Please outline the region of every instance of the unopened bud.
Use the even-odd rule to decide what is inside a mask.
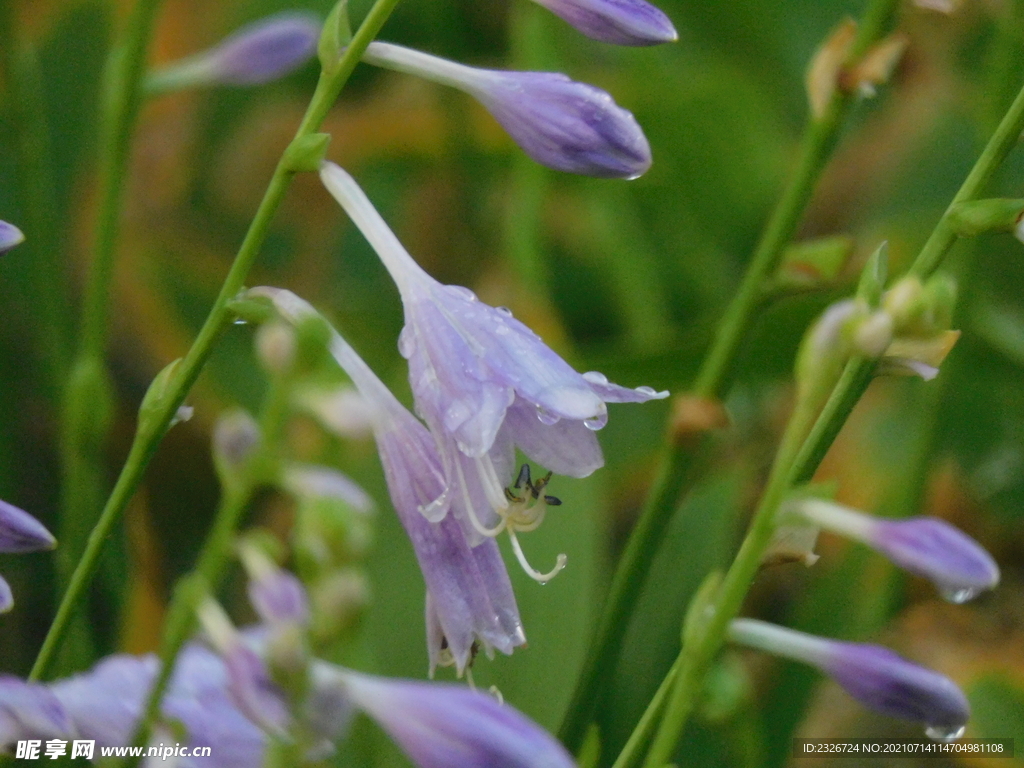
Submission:
[[[0,220],[0,255],[6,252],[24,241],[25,237],[19,228],[5,221]]]
[[[885,310],[878,310],[867,317],[855,328],[853,341],[856,348],[863,356],[873,359],[880,357],[886,350],[892,341],[894,324],[891,316]]]
[[[924,287],[919,278],[913,275],[908,275],[895,283],[882,297],[882,308],[886,310],[893,319],[896,334],[902,333],[904,329],[914,324],[921,313]]]
[[[259,426],[248,413],[238,410],[223,415],[216,423],[213,433],[213,450],[215,465],[223,482],[236,478],[257,450],[261,440]]]
[[[909,41],[905,35],[897,33],[889,36],[870,48],[864,55],[842,78],[844,88],[848,91],[856,91],[866,97],[874,97],[877,87],[887,82],[906,49]]]
[[[963,236],[974,236],[993,231],[1013,231],[1020,237],[1016,231],[1020,226],[1020,220],[1024,214],[1024,199],[986,199],[961,202],[953,205],[947,215],[947,219],[957,234]]]
[[[333,572],[311,585],[310,590],[313,618],[313,634],[320,642],[330,642],[356,626],[370,600],[370,587],[368,579],[362,571],[355,568],[345,568]]]
[[[660,10],[643,0],[534,0],[563,19],[582,33],[594,39],[614,44],[634,46],[646,46],[678,40],[678,35],[671,22]]]
[[[344,438],[358,438],[367,437],[372,434],[373,423],[372,419],[373,411],[366,399],[353,386],[344,386],[334,389],[302,389],[296,396],[297,404],[314,416],[321,425],[336,436]]]
[[[258,330],[254,339],[258,357],[266,371],[280,376],[292,369],[296,355],[296,340],[294,330],[289,326],[281,322],[273,322],[262,325]]]
[[[857,33],[857,23],[851,19],[846,19],[833,31],[813,56],[807,71],[805,84],[813,118],[818,119],[824,114],[838,86],[841,73]]]

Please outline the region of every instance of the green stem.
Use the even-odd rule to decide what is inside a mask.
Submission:
[[[283,156],[276,168],[263,198],[218,296],[195,341],[175,372],[173,382],[145,424],[141,424],[113,491],[89,539],[29,678],[36,681],[47,675],[54,661],[54,656],[71,618],[95,572],[105,539],[109,536],[135,491],[147,466],[172,420],[206,361],[221,330],[229,320],[228,304],[240,291],[264,241],[272,219],[295,173]],[[293,142],[316,132],[369,44],[376,36],[399,0],[377,0],[338,63],[328,75],[322,75]]]
[[[630,736],[630,737],[611,768],[630,768],[638,762],[644,746],[651,737],[676,678],[680,665],[678,658],[668,672]]]
[[[659,768],[670,759],[686,721],[698,699],[705,672],[724,642],[729,622],[737,615],[771,538],[776,510],[790,488],[810,480],[831,444],[869,384],[874,368],[873,362],[855,357],[846,366],[825,405],[815,419],[806,436],[796,447],[790,437],[806,427],[799,413],[791,421],[760,504],[739,552],[723,583],[713,616],[703,628],[694,646],[682,648],[673,696],[647,760],[647,768]],[[1024,92],[1023,88],[955,197],[956,202],[975,198],[1002,163],[1024,128]],[[937,269],[955,239],[948,222],[948,208],[912,266],[911,272],[926,278]]]
[[[731,370],[742,341],[761,307],[763,285],[776,269],[787,246],[795,234],[814,189],[832,153],[844,122],[857,98],[837,89],[823,114],[809,124],[802,139],[796,169],[766,225],[743,280],[727,308],[692,388],[697,397],[720,399],[731,381]],[[600,693],[603,676],[618,655],[631,617],[655,551],[680,499],[699,480],[698,458],[707,448],[708,438],[671,447],[618,565],[601,618],[559,736],[570,751],[579,749]],[[884,35],[899,4],[896,0],[870,0],[850,56],[856,58]]]
[[[104,449],[109,430],[114,398],[104,360],[110,293],[132,136],[141,104],[141,83],[145,72],[147,51],[161,0],[137,0],[121,42],[109,53],[102,92],[99,169],[99,203],[91,261],[84,294],[78,349],[63,394],[61,434],[61,511],[57,563],[61,586],[68,585],[86,546],[87,537],[102,504],[106,487]],[[72,669],[90,661],[92,633],[84,617],[75,620],[76,643],[69,644],[65,664]]]

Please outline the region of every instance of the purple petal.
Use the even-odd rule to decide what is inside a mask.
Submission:
[[[612,383],[601,373],[593,371],[581,374],[591,388],[604,402],[627,403],[638,403],[667,398],[669,394],[667,390],[659,392],[650,387],[642,386],[635,388],[628,388]]]
[[[419,768],[572,768],[575,762],[555,739],[512,707],[500,704],[491,696],[460,686],[389,680],[350,673],[345,676],[347,689],[356,705],[367,712],[402,748]]]
[[[931,517],[921,517],[899,521],[878,521],[871,534],[871,544],[901,567],[913,573],[929,578],[937,584],[944,594],[960,603],[983,590],[993,588],[999,581],[999,568],[990,554],[973,539],[943,520]]]
[[[0,220],[0,255],[6,252],[24,241],[25,237],[19,228],[5,221]]]
[[[621,45],[642,46],[674,41],[678,39],[678,35],[670,20],[657,8],[642,0],[534,0],[566,21],[585,35],[598,40]]]
[[[253,23],[240,29],[205,54],[199,54],[204,60],[204,69],[208,67],[210,81],[231,85],[252,85],[266,83],[284,76],[299,67],[313,56],[320,30],[320,24],[315,16],[298,13],[282,13]]]
[[[562,419],[552,425],[546,425],[539,419],[536,407],[520,398],[506,412],[505,425],[514,441],[527,456],[557,474],[580,478],[586,477],[604,464],[603,454],[595,432],[578,420]]]
[[[56,541],[52,534],[40,523],[33,517],[24,511],[0,499],[0,552],[21,553],[50,549],[56,545]]]
[[[75,726],[62,704],[46,686],[26,682],[14,677],[0,675],[0,751],[6,751],[15,741],[27,739],[68,738],[76,733]]]
[[[5,579],[0,575],[0,613],[4,613],[10,611],[14,605],[13,595],[9,585]]]
[[[236,706],[253,722],[259,725],[264,731],[281,736],[285,736],[290,718],[286,702],[281,691],[271,680],[266,666],[261,658],[254,650],[240,641],[226,654],[223,660],[227,670],[228,681],[227,688]]]
[[[870,708],[894,717],[922,722],[933,728],[947,729],[951,733],[956,732],[966,724],[970,714],[969,704],[960,689],[948,677],[910,662],[886,648],[877,645],[836,642],[830,644],[830,658],[822,667],[855,698]]]
[[[305,588],[296,576],[282,569],[275,567],[272,572],[251,575],[248,585],[248,594],[250,602],[262,621],[268,623],[292,623],[304,626],[309,623],[310,615]]]

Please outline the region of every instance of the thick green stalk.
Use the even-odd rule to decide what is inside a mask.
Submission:
[[[240,291],[264,241],[272,219],[296,171],[291,168],[286,152],[279,163],[218,296],[194,343],[175,371],[173,380],[148,419],[140,425],[128,457],[100,518],[92,532],[31,673],[31,680],[40,679],[48,674],[56,651],[72,616],[95,572],[104,542],[112,531],[139,484],[146,467],[210,354],[217,337],[230,318],[228,304]],[[377,0],[336,66],[327,74],[322,75],[292,144],[316,132],[369,44],[376,36],[399,0]]]
[[[837,89],[822,115],[810,122],[802,139],[797,166],[767,224],[739,288],[727,308],[693,386],[693,393],[701,398],[721,399],[731,380],[731,371],[741,344],[762,305],[764,284],[780,263],[784,250],[793,238],[814,189],[828,161],[845,120],[857,98]],[[632,613],[657,546],[682,496],[694,486],[700,476],[697,467],[709,441],[705,438],[673,445],[662,463],[658,479],[647,500],[618,565],[588,656],[559,736],[570,751],[579,749],[597,701],[604,675],[618,655]],[[850,57],[858,57],[885,34],[898,3],[894,0],[870,0]]]
[[[854,358],[848,363],[825,405],[815,419],[806,437],[794,452],[790,439],[784,438],[768,484],[744,542],[724,581],[712,616],[699,634],[694,646],[682,648],[673,697],[647,760],[647,768],[660,768],[670,759],[687,720],[698,700],[706,671],[724,642],[728,624],[738,613],[770,540],[777,508],[792,487],[810,480],[831,444],[870,382],[875,364],[862,358]],[[956,202],[975,199],[1006,157],[1024,128],[1024,93],[1022,89],[954,198]],[[947,208],[912,267],[911,272],[925,279],[935,272],[954,241]],[[793,420],[786,436],[791,434]]]

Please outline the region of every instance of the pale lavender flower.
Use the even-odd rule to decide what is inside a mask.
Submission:
[[[752,619],[737,619],[730,622],[729,637],[735,642],[814,666],[830,676],[852,696],[869,708],[893,717],[918,721],[926,725],[928,736],[944,740],[960,738],[970,714],[968,701],[957,685],[944,675],[912,663],[886,648],[878,645],[835,641]]]
[[[465,91],[482,103],[528,155],[538,162],[558,170],[598,177],[633,179],[641,175],[651,166],[651,152],[646,137],[631,113],[617,105],[609,94],[593,86],[577,82],[560,73],[503,71],[474,68],[389,43],[373,42],[363,56],[368,63],[401,71]]]
[[[572,768],[575,764],[563,747],[551,736],[512,707],[499,703],[494,697],[460,686],[379,678],[325,665],[316,669],[314,675],[317,687],[337,686],[343,689],[354,704],[373,718],[402,748],[418,768]]]
[[[664,13],[644,0],[533,0],[546,8],[589,37],[605,42],[622,45],[643,46],[676,41],[678,35],[672,23]]]
[[[808,498],[794,503],[792,509],[816,525],[861,542],[880,552],[902,568],[933,581],[944,597],[954,602],[965,602],[985,590],[993,588],[999,583],[1000,571],[992,556],[976,541],[945,521],[931,517],[918,517],[901,520],[881,519],[825,500]]]
[[[25,237],[19,228],[5,221],[0,220],[0,255],[6,252],[24,241]]]
[[[314,55],[320,31],[320,22],[314,15],[294,12],[286,12],[271,16],[244,26],[212,48],[189,57],[151,75],[147,85],[151,92],[164,92],[181,88],[209,85],[248,86],[262,84],[281,78],[300,67]]]
[[[489,539],[471,548],[460,523],[446,512],[464,502],[448,491],[437,445],[426,428],[395,397],[350,346],[333,329],[329,349],[366,401],[393,505],[411,541],[427,587],[428,650],[432,668],[450,659],[461,673],[470,661],[474,643],[479,643],[488,654],[495,649],[507,654],[526,641],[509,578],[496,543]],[[271,288],[252,289],[249,295],[270,297],[280,315],[294,324],[317,313],[310,305],[290,292]]]
[[[366,236],[391,274],[402,296],[406,322],[399,341],[399,351],[409,360],[410,379],[418,413],[426,421],[442,450],[446,493],[459,500],[477,537],[496,535],[505,529],[512,535],[517,554],[529,574],[542,581],[554,574],[540,575],[525,563],[514,537],[515,530],[533,530],[543,511],[526,503],[526,510],[508,502],[503,488],[512,480],[514,445],[552,471],[575,477],[585,477],[604,464],[595,432],[607,422],[607,402],[642,402],[667,396],[648,387],[630,389],[612,384],[600,372],[578,373],[507,310],[482,303],[466,287],[440,285],[414,262],[350,175],[334,164],[325,163],[321,171],[322,181]]]
[[[0,500],[0,552],[11,553],[24,553],[50,549],[56,547],[56,540],[48,530],[32,516],[17,507]],[[0,575],[0,614],[13,608],[14,602],[8,583]]]
[[[145,698],[159,668],[156,656],[114,655],[103,660],[89,672],[49,684],[28,683],[12,678],[0,678],[0,751],[9,751],[17,740],[54,738],[95,740],[98,746],[122,747],[130,743],[145,703]],[[179,758],[175,765],[185,768],[247,768],[261,764],[267,736],[240,713],[227,692],[227,671],[219,656],[202,647],[189,644],[180,656],[161,710],[165,721],[183,723],[187,736],[179,742],[186,747],[212,747],[212,757]],[[176,742],[175,738],[168,738],[172,747]]]

